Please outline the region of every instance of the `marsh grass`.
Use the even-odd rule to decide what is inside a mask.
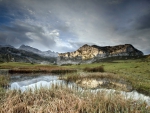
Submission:
[[[5,95],[0,105],[0,112],[3,113],[149,113],[150,108],[148,107],[144,101],[129,99],[127,99],[118,93],[114,93],[106,94],[108,93],[104,91],[100,92],[97,92],[93,93],[88,91],[84,91],[84,92],[77,89],[76,87],[72,88],[68,88],[67,86],[63,85],[57,86],[59,85],[54,85],[49,89],[45,88],[41,88],[37,90],[30,90],[23,92],[16,90],[8,91]]]
[[[79,73],[73,73],[71,74],[66,74],[59,77],[60,80],[64,80],[68,83],[67,84],[71,82],[75,82],[80,79],[82,79],[82,78]]]
[[[4,94],[5,96],[6,90],[6,89],[9,85],[9,78],[10,80],[9,76],[0,75],[0,104],[3,99]]]
[[[8,87],[9,82],[10,78],[9,76],[4,75],[0,75],[0,87],[5,88],[3,87]]]

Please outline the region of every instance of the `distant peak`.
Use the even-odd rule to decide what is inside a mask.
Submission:
[[[86,47],[91,45],[85,44],[81,47]]]
[[[15,48],[13,46],[5,44],[0,44],[0,47],[8,47]]]
[[[22,44],[20,47],[20,48],[25,47],[30,47],[30,46]]]

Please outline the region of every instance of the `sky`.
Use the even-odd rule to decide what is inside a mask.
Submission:
[[[50,50],[58,52],[69,52],[77,50],[80,47],[85,44],[103,46],[113,46],[123,44],[132,44],[136,48],[144,52],[144,54],[150,54],[150,0],[0,0],[0,44],[8,44],[13,46],[17,48],[22,44],[31,46],[38,49],[43,51]]]

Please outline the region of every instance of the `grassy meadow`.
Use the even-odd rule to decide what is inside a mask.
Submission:
[[[24,92],[14,90],[12,91],[6,91],[5,86],[7,86],[9,82],[9,77],[7,76],[0,75],[0,113],[57,113],[61,113],[59,112],[66,113],[150,113],[150,107],[148,107],[144,101],[140,100],[135,101],[131,97],[130,99],[126,99],[118,93],[114,93],[107,95],[106,92],[100,92],[92,93],[88,91],[85,92],[79,91],[77,87],[71,89],[64,85],[53,85],[51,89],[45,88],[41,88],[35,91],[31,90]],[[68,82],[74,82],[80,79],[89,78],[87,79],[94,78],[98,79],[101,78],[110,78],[118,80],[122,79],[131,84],[134,90],[138,90],[137,91],[146,95],[150,96],[150,58],[142,58],[144,59],[121,60],[117,60],[110,62],[104,62],[89,64],[72,65],[66,66],[48,65],[44,65],[25,63],[17,63],[13,62],[7,63],[0,63],[0,69],[7,69],[11,70],[15,73],[20,73],[25,71],[30,73],[39,72],[50,72],[54,71],[56,73],[62,73],[62,79],[64,79]],[[72,73],[66,74],[64,70],[77,70]]]

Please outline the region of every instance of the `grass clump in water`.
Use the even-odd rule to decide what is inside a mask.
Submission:
[[[0,103],[3,99],[4,94],[5,96],[6,91],[5,87],[6,89],[9,85],[9,76],[0,75]]]
[[[4,75],[0,75],[0,87],[7,87],[9,83],[9,78],[10,80],[9,76]]]

